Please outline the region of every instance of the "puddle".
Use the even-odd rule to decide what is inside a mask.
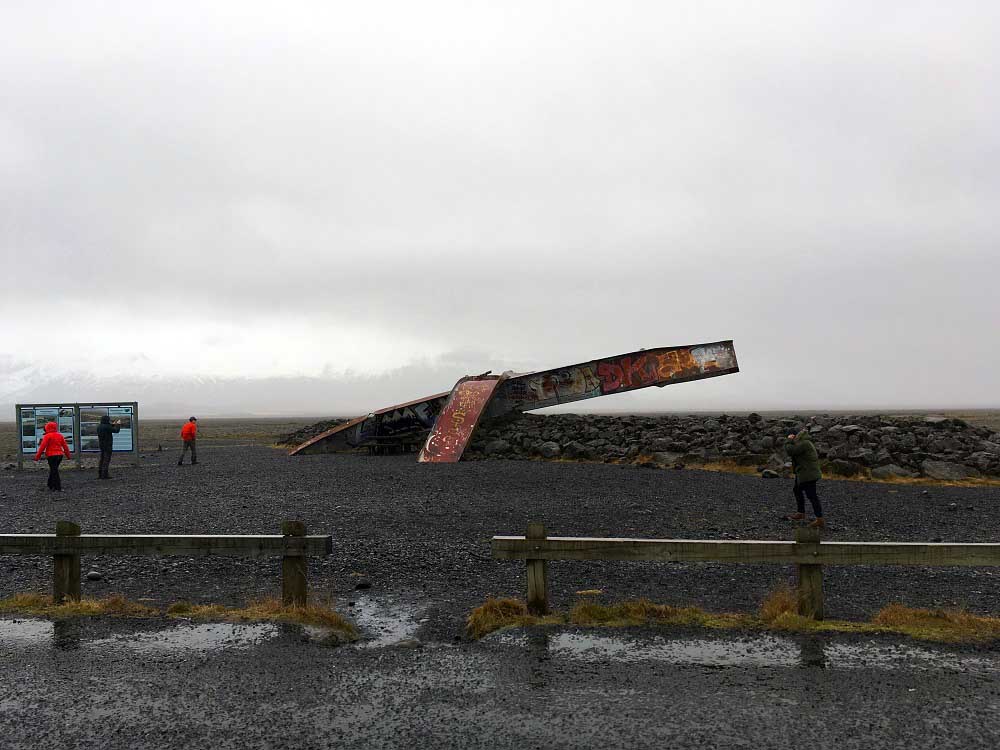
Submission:
[[[162,630],[131,633],[87,642],[85,646],[96,647],[113,646],[117,648],[126,648],[141,654],[167,651],[212,651],[226,649],[243,649],[259,645],[265,641],[280,635],[280,628],[273,624],[239,624],[214,623],[197,625],[172,627]]]
[[[23,647],[49,644],[53,642],[55,633],[54,623],[49,621],[28,619],[20,620],[12,620],[2,619],[0,623],[0,647]]]
[[[358,597],[355,606],[350,611],[362,635],[362,640],[355,645],[362,648],[378,648],[395,645],[414,639],[419,628],[422,611],[412,607],[388,602],[382,602],[366,597]]]
[[[22,620],[0,619],[0,647],[19,648],[50,646],[58,649],[101,648],[112,646],[117,649],[124,648],[139,653],[174,651],[208,651],[247,648],[258,645],[281,634],[280,628],[273,624],[255,624],[249,625],[220,623],[193,625],[181,625],[159,630],[128,632],[105,638],[87,639],[79,623],[72,621]]]
[[[800,665],[800,648],[797,643],[770,637],[748,640],[664,639],[660,637],[640,640],[622,639],[607,636],[564,633],[551,637],[549,643],[550,654],[585,661],[601,661],[612,660],[626,663],[657,660],[680,664],[715,666],[770,666],[791,667]]]
[[[630,663],[660,661],[678,665],[717,667],[805,667],[839,669],[861,669],[866,668],[1000,673],[1000,654],[993,656],[966,654],[913,645],[899,645],[874,642],[845,644],[827,643],[819,638],[796,639],[771,636],[726,639],[666,638],[658,636],[640,639],[580,633],[555,633],[542,640],[518,633],[500,633],[494,641],[536,652],[541,648],[549,658],[558,657],[574,661]]]

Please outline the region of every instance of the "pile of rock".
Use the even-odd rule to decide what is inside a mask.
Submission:
[[[334,418],[318,422],[282,436],[277,441],[278,444],[297,446],[328,430],[345,423],[350,420],[344,418]]]
[[[826,472],[843,476],[869,476],[879,478],[923,476],[943,480],[957,480],[987,475],[1000,476],[1000,433],[948,417],[822,416],[766,419],[754,413],[747,416],[658,416],[542,415],[523,414],[482,424],[465,457],[536,458],[645,463],[663,466],[696,465],[715,462],[732,462],[772,474],[788,474],[788,464],[783,448],[787,435],[805,427],[811,432]]]

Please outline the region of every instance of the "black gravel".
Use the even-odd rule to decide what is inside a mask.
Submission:
[[[671,633],[666,637],[638,630],[612,640],[627,656],[567,647],[573,631],[516,633],[471,644],[367,650],[355,647],[328,648],[311,642],[294,626],[254,644],[241,643],[238,627],[227,647],[163,649],[155,639],[187,626],[170,625],[157,632],[127,632],[135,626],[92,621],[62,624],[50,638],[2,649],[0,728],[4,748],[512,748],[865,748],[995,748],[1000,740],[999,653],[830,638],[776,638],[761,642],[725,635]],[[657,652],[682,654],[672,659],[660,659]]]
[[[334,555],[310,562],[310,583],[316,594],[350,600],[358,581],[370,582],[372,592],[432,605],[430,628],[438,638],[460,635],[465,614],[489,595],[523,595],[523,563],[492,561],[488,541],[493,534],[522,534],[528,521],[543,521],[552,535],[772,539],[791,538],[791,528],[780,517],[794,508],[787,480],[688,470],[663,470],[604,464],[484,461],[445,465],[418,465],[412,456],[329,455],[292,457],[265,447],[205,448],[200,465],[177,467],[173,453],[151,453],[138,468],[115,466],[111,482],[99,482],[92,472],[64,471],[64,491],[57,501],[45,490],[42,472],[6,473],[0,480],[3,527],[9,533],[50,532],[59,518],[77,521],[86,533],[279,533],[282,519],[304,520],[310,532],[333,535]],[[997,541],[1000,488],[926,487],[824,480],[820,490],[831,527],[825,537],[832,540]],[[550,563],[553,602],[556,607],[572,605],[577,589],[602,589],[607,599],[644,596],[664,603],[692,603],[716,610],[754,610],[770,590],[794,575],[790,567],[710,564]],[[150,597],[163,604],[180,599],[233,604],[278,592],[279,560],[87,557],[82,571],[97,570],[104,579],[82,583],[86,594],[120,592],[131,598]],[[845,567],[826,570],[827,614],[831,617],[864,619],[892,600],[918,606],[963,606],[978,612],[1000,611],[1000,576],[990,568]],[[1,559],[0,594],[49,588],[50,560],[9,556]]]
[[[257,644],[209,648],[148,648],[149,640],[189,626],[159,621],[80,620],[57,624],[44,639],[10,640],[11,622],[0,621],[0,733],[3,748],[342,747],[645,747],[992,748],[1000,741],[1000,652],[847,637],[783,638],[777,646],[739,635],[636,629],[614,636],[614,650],[581,655],[558,645],[573,628],[499,635],[474,644],[461,638],[464,615],[488,595],[522,595],[524,565],[491,560],[488,540],[493,534],[522,533],[527,521],[540,520],[559,535],[782,539],[792,532],[780,517],[791,509],[788,482],[737,475],[593,464],[485,461],[448,465],[417,465],[412,456],[374,457],[355,455],[295,457],[262,447],[203,449],[199,466],[176,467],[173,454],[151,454],[139,468],[115,467],[111,482],[98,482],[93,472],[64,471],[65,491],[58,501],[45,491],[42,472],[0,475],[5,532],[48,532],[59,518],[77,521],[87,533],[278,533],[282,519],[305,520],[310,532],[334,535],[334,556],[309,563],[313,595],[332,596],[347,614],[366,600],[409,603],[422,623],[404,648],[324,647],[294,625]],[[830,481],[820,483],[834,539],[995,541],[1000,488],[930,488]],[[792,577],[785,567],[706,564],[551,563],[554,606],[569,607],[578,589],[602,589],[607,600],[643,596],[666,603],[693,603],[717,610],[753,610],[772,587]],[[104,579],[81,584],[88,596],[116,592],[165,604],[179,599],[234,604],[278,592],[278,560],[107,558],[85,557],[82,571],[97,570]],[[862,619],[895,599],[919,606],[960,605],[982,612],[998,610],[998,578],[988,569],[846,568],[826,571],[828,615]],[[3,557],[0,594],[49,589],[49,559]],[[770,663],[768,653],[790,649],[801,657]],[[697,654],[715,649],[735,656],[720,662]],[[689,658],[657,657],[677,645]]]

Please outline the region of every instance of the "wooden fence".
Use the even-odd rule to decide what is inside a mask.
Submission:
[[[548,537],[542,524],[530,523],[525,536],[493,536],[491,553],[495,559],[524,559],[527,564],[527,598],[529,611],[534,614],[548,613],[547,560],[622,560],[649,561],[795,564],[798,572],[798,612],[805,616],[823,619],[824,613],[822,568],[826,565],[1000,566],[1000,543],[929,543],[821,542],[819,529],[796,528],[795,541],[689,540]]]
[[[104,554],[154,556],[232,556],[249,557],[282,556],[282,599],[284,603],[302,606],[307,603],[306,557],[329,555],[332,551],[332,538],[328,536],[307,536],[305,524],[298,521],[283,521],[281,535],[81,535],[79,524],[67,521],[58,521],[55,534],[0,534],[0,554],[53,555],[53,599],[57,604],[69,599],[80,601],[80,554]]]

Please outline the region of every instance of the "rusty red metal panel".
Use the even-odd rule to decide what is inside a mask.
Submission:
[[[449,463],[459,461],[483,413],[498,387],[505,379],[507,375],[495,376],[484,375],[461,379],[456,385],[440,413],[436,423],[418,457],[418,462],[432,462]]]
[[[644,350],[546,371],[509,377],[492,401],[486,416],[492,417],[515,411],[525,411],[654,386],[661,386],[735,373],[739,369],[732,340],[718,342]]]

